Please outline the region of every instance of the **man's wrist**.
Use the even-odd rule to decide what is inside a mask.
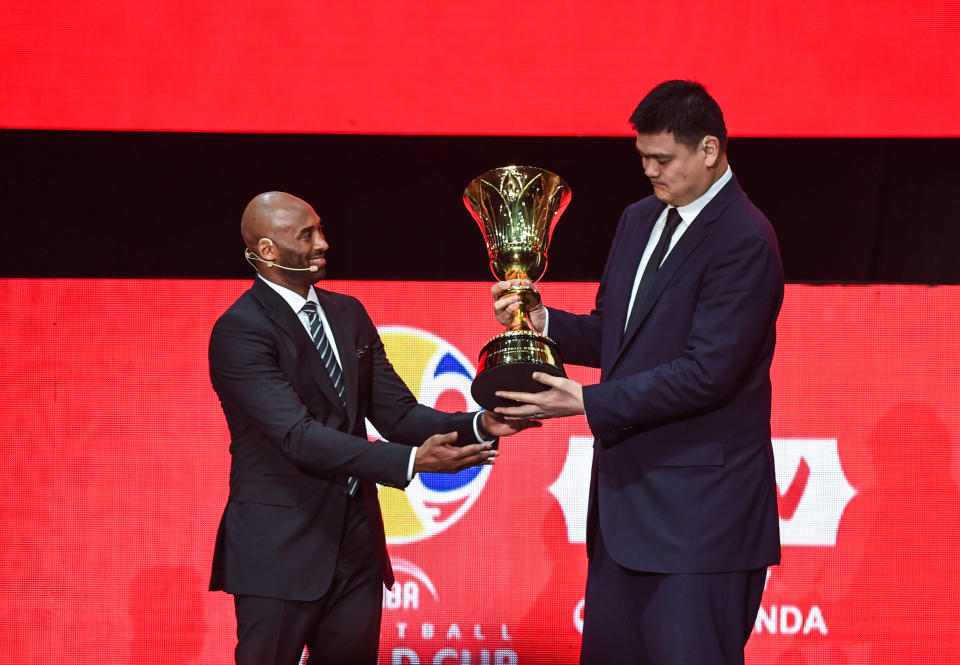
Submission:
[[[498,438],[484,428],[482,421],[483,409],[476,414],[474,421],[474,431],[478,442],[485,443],[491,443]]]
[[[415,460],[417,449],[417,447],[413,447],[410,453],[407,470],[407,475],[406,477],[408,482],[413,480],[414,474]]]

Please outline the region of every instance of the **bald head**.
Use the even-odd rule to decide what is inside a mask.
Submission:
[[[274,191],[260,194],[252,199],[245,208],[241,221],[241,233],[246,246],[255,251],[260,238],[272,237],[283,227],[299,223],[313,212],[313,208],[301,199],[287,193]]]
[[[249,252],[247,259],[264,278],[298,292],[305,297],[310,285],[324,277],[326,264],[325,253],[329,247],[320,228],[320,219],[312,207],[303,200],[283,192],[266,192],[257,196],[249,202],[243,213],[241,221],[241,233]]]

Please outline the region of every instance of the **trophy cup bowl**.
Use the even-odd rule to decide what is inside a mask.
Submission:
[[[518,278],[535,282],[541,278],[547,267],[547,248],[555,225],[571,200],[571,190],[564,180],[550,171],[530,166],[506,166],[488,171],[473,179],[466,187],[463,197],[464,204],[477,222],[485,239],[491,270],[499,281]],[[518,285],[501,292],[500,298],[516,294],[519,298],[519,305],[507,330],[486,343],[479,356],[480,368],[471,388],[473,399],[486,409],[517,405],[514,401],[496,397],[496,390],[538,392],[548,387],[532,379],[532,372],[539,371],[555,376],[566,376],[555,341],[530,328],[526,313],[540,305],[540,295],[530,286]]]

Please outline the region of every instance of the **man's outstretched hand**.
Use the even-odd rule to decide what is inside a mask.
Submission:
[[[442,473],[455,473],[467,468],[480,465],[492,465],[498,452],[492,449],[492,443],[482,443],[466,445],[461,447],[454,445],[457,438],[457,432],[433,435],[419,446],[415,455],[413,473],[423,472]]]

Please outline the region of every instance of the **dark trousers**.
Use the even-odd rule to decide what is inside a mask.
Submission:
[[[331,586],[321,599],[314,601],[301,601],[239,595],[235,596],[238,643],[235,651],[236,665],[298,665],[305,645],[309,650],[309,665],[376,665],[378,654],[383,584],[373,549],[362,500],[356,499],[349,502],[336,570]]]
[[[638,572],[623,568],[610,557],[598,530],[593,552],[588,568],[582,645],[580,665],[744,665],[743,649],[750,634],[759,608],[767,569],[705,574],[670,574]]]

